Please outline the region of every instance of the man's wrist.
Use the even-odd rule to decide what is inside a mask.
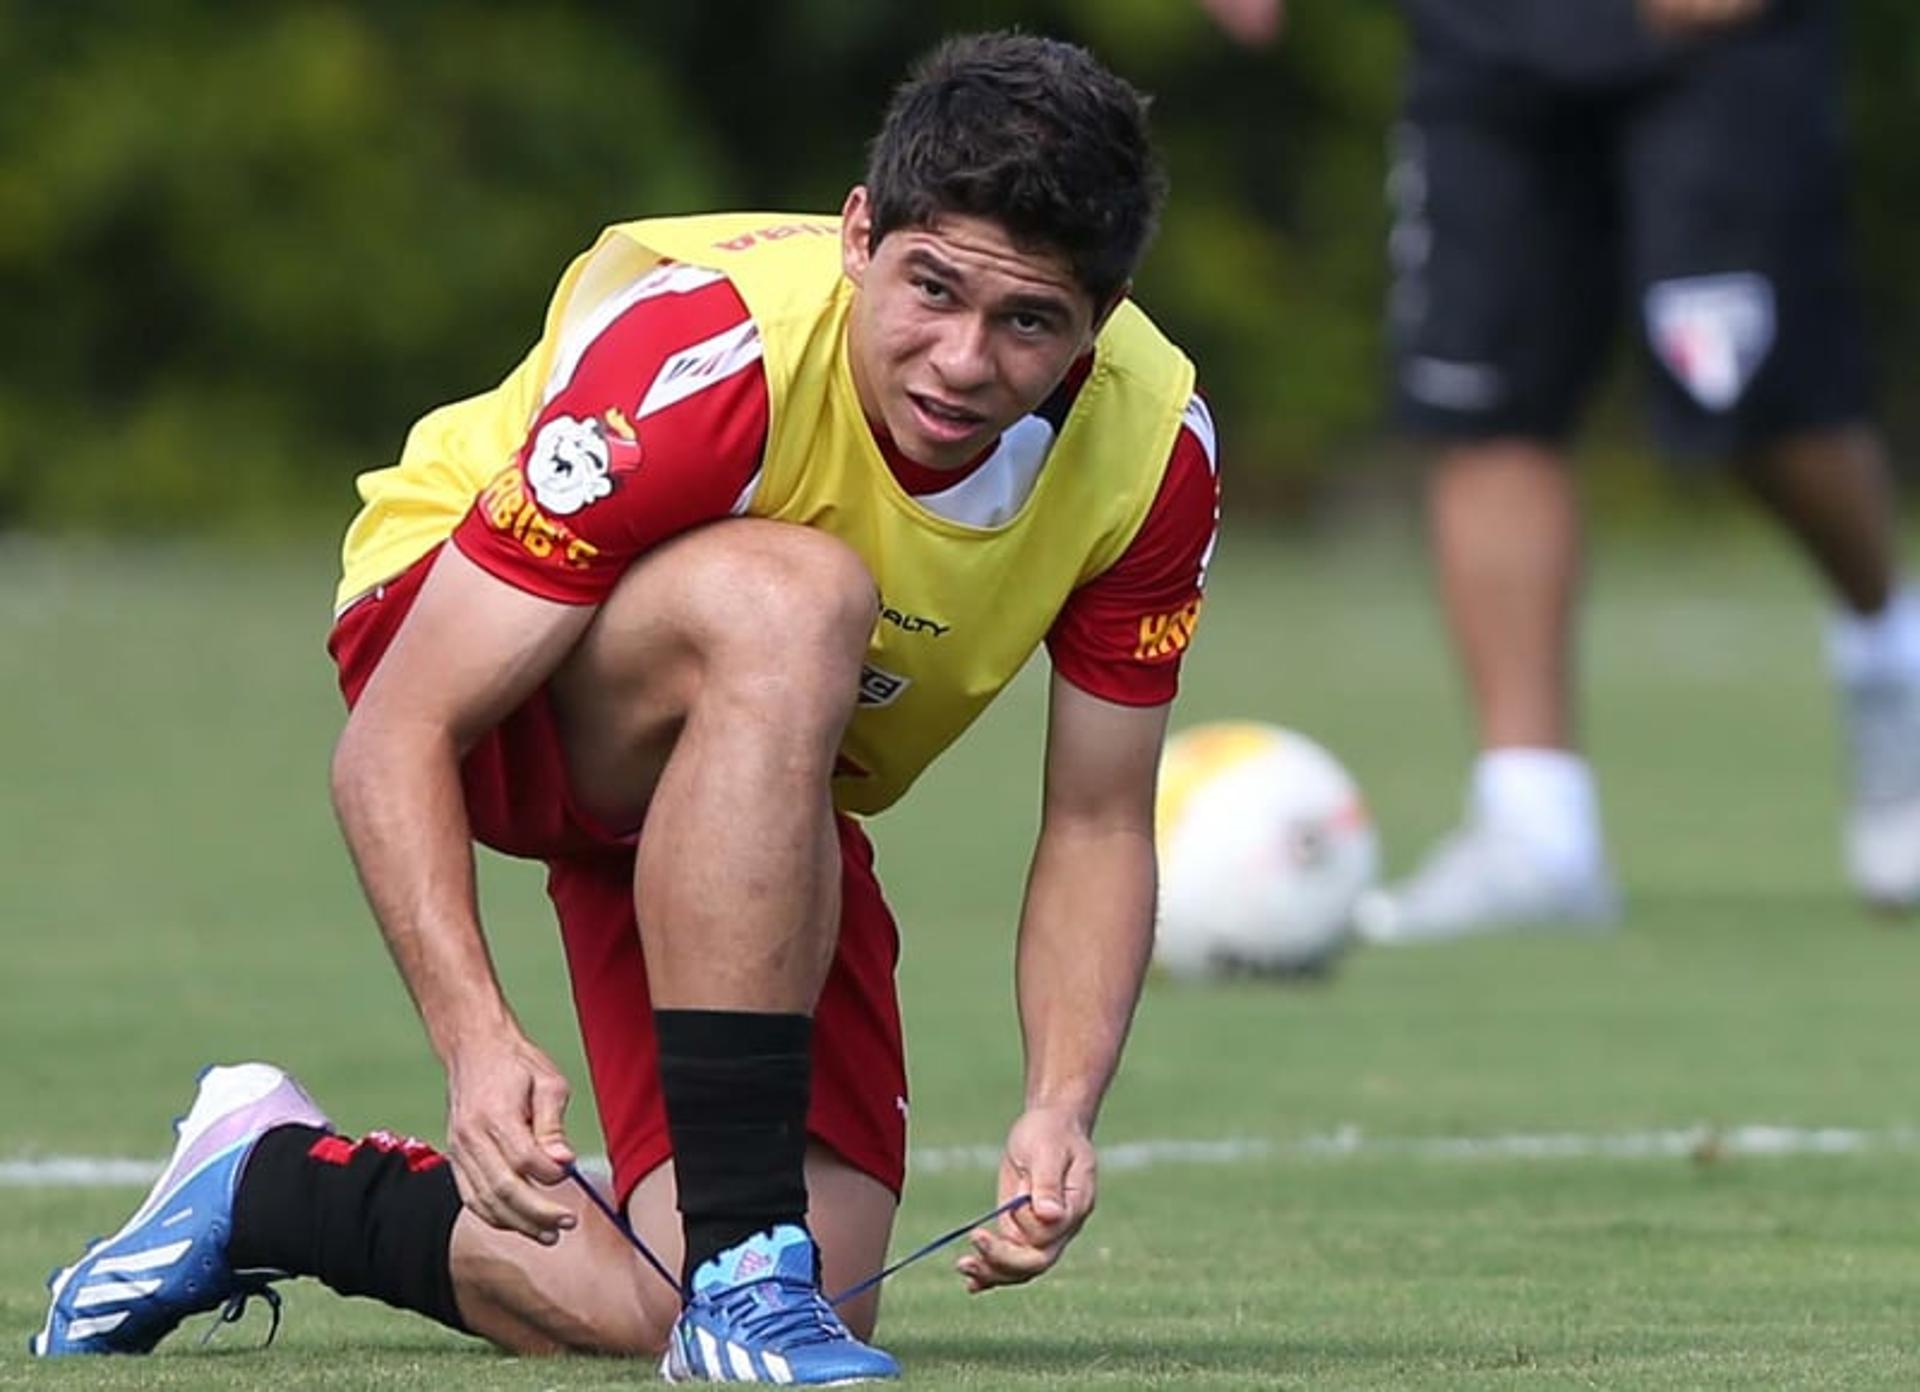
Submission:
[[[1097,1095],[1089,1096],[1084,1089],[1029,1088],[1024,1104],[1026,1113],[1046,1112],[1064,1116],[1090,1135],[1097,1117],[1101,1098]]]
[[[430,1045],[444,1067],[451,1069],[460,1057],[477,1047],[494,1047],[504,1040],[519,1038],[520,1031],[517,1021],[503,999],[496,998],[488,1002],[463,1004],[460,1008],[423,1014]]]

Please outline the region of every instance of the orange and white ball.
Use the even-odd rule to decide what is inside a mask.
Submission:
[[[1374,825],[1353,779],[1335,757],[1309,738],[1285,728],[1257,722],[1222,722],[1192,727],[1170,738],[1162,757],[1156,818],[1160,876],[1155,962],[1174,977],[1199,978],[1244,974],[1309,974],[1324,971],[1350,940],[1353,906],[1378,875],[1378,843]]]

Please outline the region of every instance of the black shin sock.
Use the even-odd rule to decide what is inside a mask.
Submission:
[[[811,1066],[811,1019],[805,1015],[701,1010],[656,1010],[654,1018],[659,1045],[660,1068],[686,1241],[682,1281],[690,1290],[693,1273],[707,1260],[752,1234],[779,1223],[804,1224],[807,1205],[804,1163]]]
[[[376,1131],[358,1142],[312,1127],[288,1124],[263,1134],[248,1158],[236,1193],[228,1259],[237,1270],[266,1269],[316,1277],[341,1295],[368,1295],[467,1333],[455,1302],[450,1267],[450,1237],[462,1203],[446,1159],[422,1143]]]

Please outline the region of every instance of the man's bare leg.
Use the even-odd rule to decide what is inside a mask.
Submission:
[[[759,1233],[781,1250],[804,1241],[806,1122],[811,1071],[811,1015],[838,939],[841,864],[829,784],[879,604],[865,565],[844,544],[818,532],[762,521],[731,521],[679,537],[631,568],[550,684],[575,795],[589,813],[612,825],[641,826],[633,883],[686,1242],[681,1275],[690,1291],[700,1289],[702,1267]],[[771,1247],[748,1265],[781,1260]]]
[[[810,1012],[831,959],[838,919],[839,861],[829,790],[837,747],[857,693],[860,667],[877,613],[877,595],[863,565],[844,545],[819,533],[774,523],[737,519],[681,536],[632,567],[551,685],[574,790],[587,810],[612,825],[645,825],[636,865],[636,891],[654,1007]]]
[[[1581,583],[1582,539],[1577,491],[1566,459],[1559,450],[1542,442],[1508,439],[1454,446],[1437,460],[1429,481],[1428,510],[1430,538],[1445,616],[1468,680],[1482,748],[1574,748],[1572,645],[1573,614]]]
[[[575,1208],[578,1224],[550,1247],[488,1225],[467,1212],[455,1223],[451,1265],[460,1312],[471,1330],[513,1353],[540,1354],[567,1351],[657,1357],[681,1305],[676,1293],[644,1263],[609,1222],[574,1191],[558,1191],[555,1196]],[[825,1289],[842,1290],[878,1270],[884,1263],[896,1206],[893,1193],[816,1142],[807,1158],[810,1224],[820,1244]],[[662,1164],[635,1188],[627,1210],[631,1224],[671,1271],[679,1267],[682,1243],[672,1165]],[[846,1304],[839,1312],[858,1337],[869,1338],[877,1318],[879,1294],[876,1289]]]
[[[745,520],[715,524],[656,549],[630,568],[550,687],[577,792],[592,812],[620,826],[642,823],[638,896],[658,1001],[662,979],[672,1005],[783,1012],[806,1023],[837,939],[841,866],[827,790],[835,748],[851,706],[877,602],[864,566],[839,542],[803,529]],[[678,1309],[678,1299],[570,1185],[549,1191],[576,1221],[551,1248],[454,1208],[433,1253],[408,1255],[447,1261],[452,1312],[411,1294],[429,1280],[383,1282],[375,1234],[356,1244],[348,1289],[364,1291],[466,1326],[509,1349],[658,1353]],[[828,1273],[865,1274],[883,1257],[894,1204],[892,1193],[819,1148],[806,1149],[803,1054],[793,1153],[794,1220],[813,1210]],[[355,1149],[380,1202],[407,1209],[453,1197],[443,1169],[401,1163],[379,1144]],[[671,1210],[679,1195],[668,1166],[641,1185],[633,1217],[651,1245],[671,1260],[682,1252],[681,1227]],[[296,1216],[290,1258],[263,1264],[332,1281],[327,1263],[309,1264]],[[855,1314],[871,1321],[871,1302]]]
[[[1546,442],[1512,437],[1455,445],[1436,459],[1429,482],[1428,519],[1443,612],[1467,678],[1481,749],[1471,777],[1466,827],[1442,843],[1416,874],[1400,886],[1368,896],[1356,916],[1361,933],[1383,942],[1452,936],[1531,920],[1604,921],[1614,913],[1591,774],[1576,748],[1572,637],[1582,576],[1582,536],[1577,491],[1564,454]]]
[[[684,1380],[742,1376],[764,1356],[762,1375],[805,1382],[899,1375],[893,1360],[840,1329],[820,1301],[818,1240],[808,1227],[807,1126],[813,1067],[813,1011],[838,941],[842,865],[830,783],[879,607],[874,581],[851,548],[820,532],[764,521],[734,519],[679,536],[632,566],[549,683],[575,799],[600,822],[639,829],[634,885],[681,1227],[680,1277],[687,1305],[668,1335],[669,1375]]]
[[[1892,481],[1881,441],[1872,428],[1860,425],[1789,437],[1752,452],[1739,461],[1741,476],[1756,496],[1796,539],[1839,601],[1828,625],[1829,660],[1839,692],[1850,765],[1851,801],[1844,830],[1846,868],[1857,891],[1872,905],[1906,910],[1920,903],[1920,595],[1900,584]]]
[[[1752,451],[1737,460],[1738,474],[1753,494],[1797,541],[1844,606],[1859,616],[1881,613],[1892,596],[1898,570],[1894,521],[1896,515],[1891,474],[1878,434],[1864,425],[1788,437]]]

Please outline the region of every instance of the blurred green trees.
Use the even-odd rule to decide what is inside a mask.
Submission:
[[[1295,500],[1377,425],[1384,134],[1393,110],[1402,36],[1391,4],[1296,0],[1290,39],[1275,53],[1234,49],[1187,0],[858,0],[444,4],[218,3],[0,0],[0,526],[81,524],[156,530],[302,513],[343,520],[353,473],[391,460],[408,423],[430,405],[490,385],[531,341],[554,277],[604,223],[633,215],[743,206],[832,208],[859,171],[870,126],[910,57],[946,31],[1014,24],[1087,42],[1156,98],[1156,122],[1176,194],[1139,295],[1195,356],[1223,417],[1237,472]],[[1920,11],[1907,0],[1861,0],[1854,9],[1863,238],[1887,363],[1906,372],[1920,355],[1914,102],[1920,94]],[[1911,439],[1915,413],[1895,396],[1894,415]]]

